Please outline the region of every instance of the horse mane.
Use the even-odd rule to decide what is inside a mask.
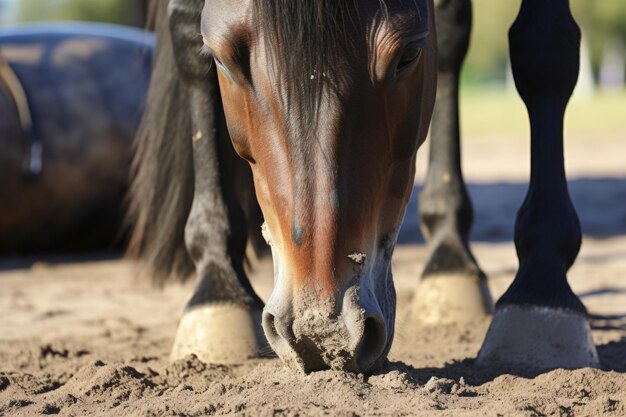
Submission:
[[[184,238],[185,227],[192,205],[194,193],[193,152],[191,125],[188,94],[178,72],[171,40],[167,9],[169,0],[152,0],[149,5],[148,26],[154,27],[156,34],[156,43],[151,80],[145,110],[134,145],[134,157],[131,172],[131,182],[126,221],[133,227],[126,256],[140,261],[143,275],[148,277],[159,286],[168,281],[184,281],[193,274],[195,267],[187,251]],[[269,252],[260,232],[263,219],[254,191],[250,168],[245,161],[237,156],[230,142],[223,119],[223,111],[220,107],[217,119],[223,121],[215,129],[220,132],[217,149],[221,175],[225,186],[233,190],[229,203],[240,205],[247,222],[231,225],[247,236],[257,257],[268,256]]]
[[[162,284],[169,279],[184,280],[195,270],[193,263],[187,252],[184,241],[184,228],[192,204],[194,188],[193,159],[191,139],[191,122],[188,112],[180,110],[188,107],[188,96],[177,71],[169,30],[167,12],[168,1],[152,0],[149,8],[150,24],[154,25],[156,36],[156,45],[151,80],[144,115],[134,145],[134,157],[132,166],[129,204],[127,218],[133,228],[127,251],[129,257],[139,259],[145,272],[156,284]]]

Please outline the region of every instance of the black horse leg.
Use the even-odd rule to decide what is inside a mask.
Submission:
[[[515,243],[519,260],[519,269],[513,283],[497,303],[495,316],[479,354],[479,361],[484,363],[493,362],[507,366],[520,365],[537,369],[572,368],[598,365],[598,357],[592,340],[584,306],[568,285],[566,274],[578,254],[581,242],[581,232],[578,218],[569,196],[563,158],[563,119],[566,107],[577,80],[579,68],[580,31],[570,12],[568,0],[523,0],[520,12],[509,33],[510,50],[513,73],[518,91],[527,106],[531,127],[531,172],[529,190],[517,216],[515,232]]]
[[[230,144],[225,126],[215,71],[208,57],[201,57],[198,53],[202,44],[199,34],[200,15],[204,2],[200,0],[189,1],[172,0],[169,7],[171,36],[178,68],[188,93],[192,130],[195,181],[194,198],[185,231],[185,239],[188,251],[196,266],[197,284],[181,321],[172,354],[173,359],[193,352],[205,361],[236,361],[257,355],[264,340],[260,324],[261,311],[263,304],[251,287],[243,267],[247,237],[247,228],[245,216],[233,193],[229,167],[236,162],[227,154]]]
[[[425,185],[419,199],[422,229],[427,240],[430,253],[411,310],[412,318],[423,323],[470,321],[483,316],[491,311],[492,303],[485,278],[470,250],[468,240],[473,218],[472,206],[464,183],[461,168],[459,116],[459,78],[462,64],[468,48],[472,20],[470,0],[436,1],[435,13],[438,33],[438,50],[439,54],[438,85],[435,109],[431,126],[431,139],[428,172]]]

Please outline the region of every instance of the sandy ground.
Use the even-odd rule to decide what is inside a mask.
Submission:
[[[229,366],[205,364],[192,357],[169,364],[167,359],[181,310],[190,292],[190,286],[171,286],[160,292],[136,280],[133,266],[125,261],[109,260],[68,263],[1,263],[0,284],[0,415],[31,416],[45,414],[80,416],[90,415],[187,416],[239,414],[253,416],[339,415],[344,416],[394,415],[475,416],[565,416],[626,415],[626,167],[623,162],[626,146],[619,138],[600,138],[599,142],[571,141],[567,151],[573,198],[581,215],[585,238],[582,251],[570,274],[571,285],[587,306],[603,369],[557,370],[541,374],[477,367],[473,361],[489,324],[487,320],[467,326],[421,327],[404,319],[426,256],[425,248],[418,244],[414,198],[408,216],[404,239],[394,258],[399,320],[389,365],[369,377],[330,370],[303,376],[283,367],[279,359],[267,358]],[[511,237],[514,212],[524,196],[527,167],[527,143],[486,141],[466,144],[466,173],[477,211],[474,251],[489,279],[490,287],[496,299],[508,286],[518,266]],[[265,262],[256,267],[252,281],[263,298],[271,291],[271,266]]]

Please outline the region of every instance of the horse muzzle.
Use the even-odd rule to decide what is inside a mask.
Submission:
[[[335,369],[363,373],[373,370],[385,360],[390,347],[393,334],[393,310],[390,315],[384,313],[368,283],[361,281],[332,296],[321,296],[319,292],[307,287],[294,292],[275,289],[263,312],[263,326],[267,340],[278,355],[289,365],[307,373],[318,370]],[[286,293],[298,295],[290,297]]]

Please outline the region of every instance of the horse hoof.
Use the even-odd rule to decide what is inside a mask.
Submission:
[[[170,358],[173,361],[184,357],[190,354],[194,354],[202,361],[208,363],[236,363],[259,356],[262,350],[267,344],[261,326],[261,311],[252,310],[244,306],[228,304],[217,304],[197,307],[186,312],[180,321]]]
[[[410,307],[409,320],[428,325],[435,325],[471,322],[483,318],[492,313],[493,309],[492,299],[485,278],[471,277],[464,275],[447,275],[445,276],[433,276],[420,280],[414,299]]]
[[[558,368],[572,369],[586,367],[599,367],[599,358],[591,336],[591,330],[587,318],[582,314],[555,308],[532,306],[507,306],[497,309],[476,361],[480,365],[495,365],[500,367],[519,368],[536,371],[545,371]]]

